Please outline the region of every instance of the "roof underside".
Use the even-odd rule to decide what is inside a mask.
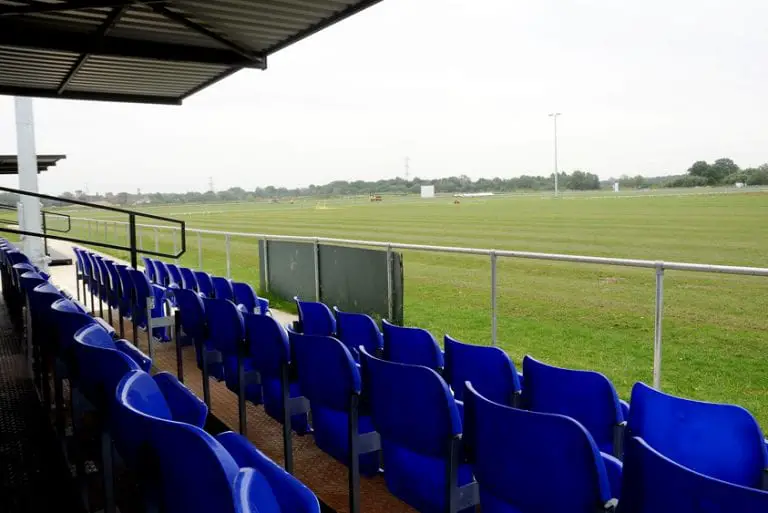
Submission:
[[[0,175],[13,175],[18,174],[18,159],[16,155],[0,155]],[[57,162],[66,158],[66,155],[37,155],[38,173],[56,165]]]
[[[64,98],[177,104],[194,93],[244,68],[265,69],[269,55],[368,7],[381,0],[175,0],[131,2],[108,0],[0,0],[0,94]]]

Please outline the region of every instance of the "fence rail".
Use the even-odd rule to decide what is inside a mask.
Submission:
[[[305,242],[319,244],[384,248],[387,252],[387,262],[391,260],[392,249],[484,256],[489,257],[491,281],[490,286],[490,303],[491,341],[493,345],[497,345],[497,261],[499,257],[613,266],[650,269],[654,270],[655,276],[654,342],[653,365],[653,383],[655,388],[660,389],[662,366],[662,332],[664,285],[664,274],[666,270],[706,273],[759,276],[768,277],[768,268],[743,266],[718,265],[656,260],[633,259],[507,250],[414,244],[351,239],[222,231],[186,227],[187,232],[196,233],[198,248],[198,268],[202,269],[202,234],[224,237],[227,275],[231,273],[230,237],[250,238],[267,241]],[[159,230],[179,231],[177,227],[146,224],[137,224],[135,227],[153,229],[156,248],[159,244]],[[99,223],[104,223],[117,225],[125,222],[100,219],[74,217],[71,218],[96,224],[96,230],[98,234]],[[392,278],[388,276],[388,297],[392,295]]]

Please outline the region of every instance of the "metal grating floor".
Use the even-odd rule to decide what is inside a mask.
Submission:
[[[45,414],[28,370],[18,334],[14,331],[5,305],[0,302],[0,512],[11,513],[53,512],[57,511],[76,512],[82,511],[82,505],[78,499],[75,487],[49,422]]]

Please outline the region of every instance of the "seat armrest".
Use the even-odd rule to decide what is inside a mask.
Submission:
[[[118,350],[129,357],[145,372],[150,372],[152,364],[152,360],[134,345],[126,340],[120,339],[115,341],[115,345]]]
[[[601,452],[601,454],[605,466],[610,488],[610,496],[616,499],[620,499],[620,495],[621,489],[623,464],[615,457],[605,453]]]

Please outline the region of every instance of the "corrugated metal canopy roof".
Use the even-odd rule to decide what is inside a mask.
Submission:
[[[244,68],[265,69],[269,55],[366,8],[382,0],[162,0],[129,1],[99,0],[0,0],[0,94],[63,98],[177,104],[194,93]]]
[[[16,155],[0,155],[0,175],[5,175],[18,174],[18,159]],[[55,166],[58,161],[66,158],[66,155],[37,155],[38,172],[44,171],[51,167]]]

